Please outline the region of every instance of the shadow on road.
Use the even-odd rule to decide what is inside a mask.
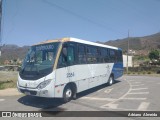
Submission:
[[[65,110],[62,106],[61,108],[61,105],[66,104],[62,102],[61,99],[57,98],[47,98],[39,97],[31,96],[25,95],[27,96],[22,96],[22,97],[18,99],[18,102],[27,106],[31,106],[33,107],[40,108],[39,112],[40,111],[66,111],[66,108]],[[90,94],[96,92],[98,90],[106,88],[104,87],[109,87],[105,84],[98,86],[80,93],[77,95],[77,99]],[[119,82],[122,82],[117,80],[115,83],[115,84]]]
[[[63,104],[65,104],[60,100],[62,99],[54,98],[47,98],[39,97],[31,96],[25,95],[27,96],[22,96],[22,97],[18,99],[18,102],[27,106],[31,106],[33,107],[40,108],[40,111],[46,110],[59,111],[64,111],[63,108],[59,107],[60,106]]]

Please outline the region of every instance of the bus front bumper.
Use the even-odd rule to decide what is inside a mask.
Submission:
[[[21,87],[17,85],[17,87],[18,91],[26,95],[36,96],[41,97],[47,97],[48,98],[53,97],[55,96],[51,96],[49,92],[49,90],[45,89],[40,89],[42,90],[38,89],[28,88]]]

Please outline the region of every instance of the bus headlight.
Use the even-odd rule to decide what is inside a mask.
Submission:
[[[50,85],[51,79],[47,80],[46,80],[39,84],[37,88],[40,89],[42,89],[45,88],[49,83]]]

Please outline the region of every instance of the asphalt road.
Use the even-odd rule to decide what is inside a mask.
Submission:
[[[21,96],[0,97],[0,111],[160,111],[160,101],[159,103],[160,96],[159,91],[160,93],[160,77],[138,76],[122,76],[124,77],[118,79],[116,83],[111,86],[103,85],[100,86],[86,91],[78,94],[78,99],[70,101],[69,103],[64,104],[59,100],[61,99],[53,99],[43,98],[28,96],[21,95]],[[145,118],[130,118],[131,119],[147,119]],[[124,120],[129,118],[127,118],[120,118]],[[107,118],[108,119],[114,119],[112,118]],[[59,119],[61,118],[57,118],[55,119]],[[101,118],[101,119],[105,119],[105,118]],[[75,118],[70,118],[73,119]],[[83,118],[78,118],[81,119]],[[159,118],[154,118],[157,119]]]

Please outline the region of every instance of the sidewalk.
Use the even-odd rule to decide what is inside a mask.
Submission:
[[[17,89],[18,88],[6,88],[8,89],[0,90],[0,96],[9,96],[22,95]]]

